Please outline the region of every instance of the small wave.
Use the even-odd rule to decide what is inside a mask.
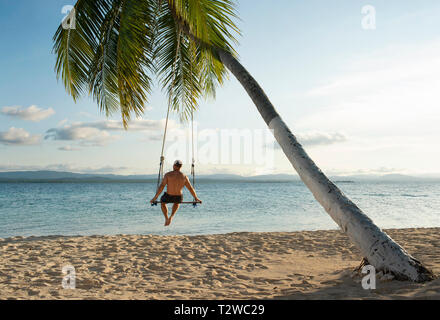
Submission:
[[[428,195],[417,195],[405,194],[401,194],[402,197],[410,197],[417,198],[424,197],[428,197]]]

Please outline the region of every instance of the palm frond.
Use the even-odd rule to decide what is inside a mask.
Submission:
[[[173,9],[178,17],[184,21],[188,26],[191,34],[201,41],[210,46],[216,47],[234,53],[233,44],[239,43],[233,34],[241,34],[233,19],[238,19],[234,3],[230,0],[168,0],[169,7]]]
[[[133,111],[139,117],[143,112],[144,108],[144,104],[147,100],[147,93],[151,93],[151,79],[146,71],[153,72],[152,59],[153,61],[153,42],[155,15],[154,8],[151,1],[139,0],[141,1],[124,1],[121,12],[121,16],[117,49],[117,65],[119,96],[122,116],[125,127]]]
[[[191,111],[196,109],[198,100],[202,94],[202,90],[199,77],[200,71],[200,66],[197,62],[196,51],[188,36],[184,34],[169,12],[166,4],[164,1],[157,23],[158,35],[156,40],[155,53],[155,63],[157,67],[158,75],[163,87],[166,91],[173,110],[180,113],[182,119],[187,119]]]
[[[119,109],[118,90],[118,78],[117,69],[118,55],[117,51],[119,38],[118,33],[123,0],[116,0],[112,1],[106,1],[106,5],[105,16],[100,26],[98,42],[99,42],[90,70],[89,87],[89,91],[97,102],[101,111],[105,112],[107,116]]]
[[[99,26],[102,22],[103,18],[102,13],[104,1],[78,0],[74,7],[75,9],[75,29],[64,29],[62,25],[59,26],[53,38],[54,42],[53,50],[56,55],[55,71],[59,80],[60,76],[68,93],[72,96],[75,101],[87,90],[88,86],[89,71],[98,44],[97,37],[99,30]]]
[[[216,53],[219,48],[235,54],[233,45],[237,41],[233,36],[240,33],[233,20],[237,17],[232,0],[78,0],[75,5],[76,17],[76,29],[64,29],[60,26],[54,36],[54,51],[57,56],[55,67],[58,78],[62,78],[66,90],[76,100],[87,91],[96,101],[100,109],[108,115],[120,110],[124,125],[126,128],[132,114],[139,116],[143,113],[145,104],[151,91],[151,74],[156,74],[167,93],[171,106],[185,120],[197,109],[199,101],[203,96],[215,96],[215,88],[224,82],[227,75],[226,69],[219,60]]]
[[[75,100],[87,90],[97,102],[100,109],[108,115],[120,110],[125,127],[128,123],[133,112],[137,117],[142,114],[151,85],[151,78],[147,75],[152,69],[152,31],[154,27],[154,16],[155,0],[79,0],[75,6],[76,16],[76,29],[65,30],[60,26],[54,37],[55,43],[54,50],[57,55],[56,71],[61,76],[68,93],[72,95]]]
[[[231,2],[227,0],[168,0],[167,2],[163,1],[158,22],[158,35],[156,51],[159,73],[163,85],[166,89],[174,110],[178,111],[183,119],[188,119],[190,114],[195,110],[201,97],[215,97],[215,91],[217,86],[222,84],[227,76],[227,70],[217,57],[216,50],[220,48],[235,53],[231,42],[237,42],[231,32],[240,33],[232,20],[236,16]],[[174,61],[177,66],[177,73],[176,80],[172,81],[174,72],[173,65]],[[177,60],[175,56],[179,40],[180,44]],[[188,34],[185,29],[190,30]]]

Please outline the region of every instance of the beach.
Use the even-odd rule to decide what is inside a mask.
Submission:
[[[226,299],[440,299],[440,279],[422,284],[394,280],[378,277],[375,290],[364,290],[361,285],[361,276],[352,271],[360,264],[362,257],[343,232],[338,230],[324,231],[279,232],[251,233],[246,232],[210,235],[182,236],[141,235],[13,237],[0,240],[0,299]],[[436,274],[440,274],[440,228],[386,229],[389,235]],[[73,266],[75,270],[75,289],[63,288],[62,283],[64,275],[61,269],[66,266]]]

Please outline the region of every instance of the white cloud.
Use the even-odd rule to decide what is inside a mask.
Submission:
[[[390,174],[408,174],[407,170],[402,168],[401,169],[397,168],[379,167],[380,168],[364,169],[351,169],[353,170],[345,169],[347,170],[331,169],[325,170],[327,175],[346,176],[358,175],[371,176],[371,175],[376,176],[380,176]]]
[[[438,127],[440,116],[438,105],[440,86],[440,39],[422,46],[412,47],[401,47],[393,46],[374,53],[367,57],[358,58],[350,64],[346,73],[335,77],[326,84],[312,89],[308,93],[309,99],[317,99],[322,106],[312,114],[301,119],[294,125],[301,130],[309,130],[316,127],[320,130],[331,131],[343,128],[351,134],[355,132],[372,135],[405,134],[411,135],[424,133]]]
[[[62,141],[78,141],[83,146],[104,146],[113,141],[119,138],[119,136],[112,135],[111,132],[126,132],[121,121],[111,120],[103,120],[105,121],[85,122],[77,122],[69,124],[65,121],[61,122],[58,127],[49,129],[46,133],[45,140],[50,139]],[[158,140],[162,137],[165,124],[165,120],[136,119],[130,122],[127,132],[142,132],[146,133],[149,140]],[[168,129],[171,134],[177,135],[181,133],[179,124],[173,120],[170,120],[168,124]]]
[[[77,114],[80,116],[81,116],[89,118],[96,118],[96,116],[87,112],[84,112],[82,111]]]
[[[76,148],[69,145],[66,146],[60,147],[59,146],[58,150],[63,151],[77,151],[81,149],[77,148]]]
[[[82,146],[105,146],[110,142],[115,140],[119,137],[112,136],[109,132],[92,127],[82,126],[69,125],[62,127],[49,129],[46,133],[45,140],[50,139],[64,141],[79,141]]]
[[[301,133],[295,135],[298,141],[304,146],[311,147],[329,145],[346,142],[348,139],[346,135],[340,132],[331,133],[317,132],[312,132],[308,133],[301,134]],[[269,144],[269,147],[273,146],[276,149],[281,149],[278,143],[274,140],[274,142]]]
[[[47,118],[55,114],[55,111],[51,108],[46,109],[42,109],[34,105],[29,106],[31,107],[25,108],[18,106],[6,106],[1,109],[1,113],[8,116],[20,118],[20,119],[29,121],[38,122]]]
[[[59,121],[57,125],[57,127],[63,126],[64,125],[68,123],[68,119],[64,119],[60,121]]]
[[[321,132],[338,132],[342,130],[350,138],[346,142],[334,144],[328,147],[306,149],[317,164],[322,168],[331,168],[342,171],[355,171],[360,168],[364,169],[377,168],[407,168],[406,172],[438,172],[438,162],[440,151],[437,147],[440,134],[440,114],[438,105],[440,89],[440,38],[438,40],[418,45],[392,46],[378,50],[362,57],[356,56],[343,67],[346,71],[332,77],[328,82],[309,91],[304,103],[316,106],[308,109],[306,114],[290,124],[295,132],[310,132],[314,130]],[[289,163],[283,162],[283,166],[287,167]]]
[[[26,131],[24,129],[20,128],[11,127],[8,131],[4,132],[0,132],[0,142],[1,144],[10,145],[34,145],[39,143],[42,136],[38,135],[32,135]]]
[[[330,144],[341,143],[347,141],[347,136],[342,133],[339,132],[335,133],[329,133],[313,132],[315,133],[299,134],[298,133],[297,138],[300,143],[305,146],[332,145]]]
[[[144,119],[135,119],[137,120],[132,120],[129,124],[127,131],[160,131],[164,129],[165,125],[165,119],[158,120]],[[106,120],[104,121],[100,121],[88,123],[84,123],[84,125],[102,130],[117,131],[125,131],[125,130],[121,121],[111,120]],[[175,129],[181,126],[174,120],[170,119],[168,123],[168,129]]]

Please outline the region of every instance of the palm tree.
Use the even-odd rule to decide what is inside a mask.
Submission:
[[[54,51],[57,56],[55,68],[58,76],[62,78],[65,88],[75,101],[87,91],[96,101],[101,110],[109,115],[117,111],[121,112],[123,124],[127,128],[132,114],[141,115],[150,92],[153,75],[158,77],[169,98],[170,106],[185,119],[196,108],[201,97],[215,96],[216,87],[224,82],[228,69],[239,81],[245,89],[296,171],[317,200],[361,252],[365,260],[379,270],[392,273],[398,279],[421,282],[433,279],[433,274],[395,242],[385,233],[332,183],[310,158],[283,121],[258,83],[240,63],[233,48],[239,31],[234,21],[237,17],[234,4],[231,0],[78,0],[75,6],[75,29],[63,29],[61,24],[54,36]]]

